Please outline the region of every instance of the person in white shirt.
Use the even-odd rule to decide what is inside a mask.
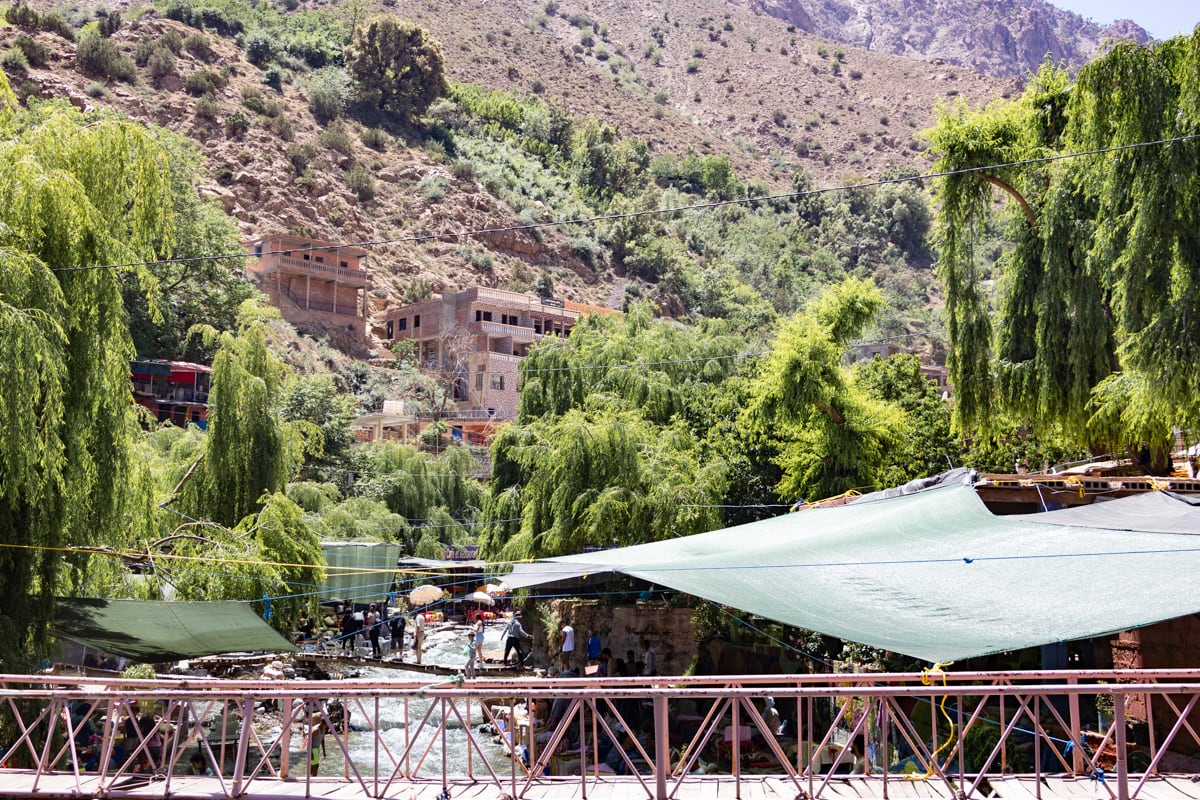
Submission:
[[[562,641],[561,650],[561,668],[564,670],[570,669],[572,660],[574,656],[575,642],[575,632],[568,619],[564,624],[561,630]]]
[[[642,640],[642,645],[644,649],[643,664],[644,662],[643,673],[644,676],[654,676],[658,674],[657,663],[657,656],[656,652],[648,640]]]

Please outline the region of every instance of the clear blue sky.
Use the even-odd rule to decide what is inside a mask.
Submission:
[[[1131,19],[1149,32],[1155,39],[1167,39],[1182,33],[1191,33],[1200,21],[1200,4],[1193,0],[1125,0],[1049,0],[1057,7],[1073,11],[1098,23],[1106,24],[1118,19]]]

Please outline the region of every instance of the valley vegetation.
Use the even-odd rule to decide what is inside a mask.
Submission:
[[[1026,196],[1037,224],[1016,213],[1003,248],[989,184],[970,174],[941,179],[934,213],[926,187],[898,171],[894,182],[823,192],[798,168],[784,187],[741,177],[727,156],[653,154],[647,144],[541,98],[443,81],[440,47],[417,29],[351,4],[334,12],[285,12],[266,5],[190,5],[174,0],[164,16],[238,41],[269,87],[306,76],[314,114],[358,120],[429,149],[529,225],[551,219],[605,219],[529,234],[562,237],[580,265],[621,276],[623,315],[587,318],[566,339],[545,340],[522,363],[519,417],[494,440],[486,481],[474,456],[432,425],[423,448],[387,443],[353,448],[352,417],[394,395],[425,405],[446,401],[401,349],[390,369],[371,368],[302,342],[239,276],[238,231],[228,217],[196,192],[203,164],[185,138],[108,113],[16,95],[0,77],[0,543],[0,563],[11,578],[0,590],[0,657],[6,670],[20,669],[47,644],[55,595],[159,596],[168,583],[181,599],[272,599],[280,628],[311,606],[323,575],[321,539],[393,540],[414,555],[435,557],[444,546],[477,544],[488,559],[515,560],[686,535],[780,513],[793,503],[895,484],[958,464],[1005,472],[1020,460],[1039,465],[1082,456],[1098,446],[1166,445],[1173,425],[1193,427],[1195,281],[1196,141],[1036,165],[996,176]],[[948,108],[929,136],[944,165],[957,169],[1186,134],[1196,129],[1199,54],[1194,36],[1149,48],[1119,46],[1072,79],[1048,67],[1021,96],[977,112]],[[131,404],[128,361],[135,356],[213,358],[210,431],[153,426]],[[935,354],[948,347],[956,397],[945,403],[912,354],[850,364],[855,344],[894,338]],[[1126,89],[1155,102],[1113,109],[1099,101],[1133,65],[1142,84]],[[523,286],[552,295],[554,282],[544,272]],[[949,339],[937,335],[943,291]],[[79,40],[109,38],[92,22]],[[464,259],[487,259],[464,241]]]

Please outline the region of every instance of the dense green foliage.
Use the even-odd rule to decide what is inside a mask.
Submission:
[[[1058,161],[994,169],[986,178],[1004,182],[1029,204],[1029,216],[1014,210],[1009,231],[1017,244],[1003,259],[995,328],[991,323],[990,296],[972,246],[991,208],[992,187],[974,173],[957,174],[940,180],[939,244],[952,348],[949,364],[957,396],[957,419],[966,428],[986,428],[998,409],[1010,412],[1037,432],[1061,430],[1073,440],[1100,448],[1150,446],[1159,464],[1164,464],[1173,425],[1195,428],[1200,410],[1196,395],[1200,350],[1193,321],[1200,310],[1200,227],[1200,141],[1142,145],[1194,133],[1200,117],[1195,99],[1200,61],[1200,34],[1149,46],[1121,43],[1083,68],[1075,81],[1047,65],[1019,99],[972,113],[960,108],[945,112],[931,133],[939,169],[954,170],[1041,157],[1122,148]]]
[[[345,56],[346,68],[354,80],[358,94],[361,100],[395,116],[401,121],[408,122],[421,113],[448,89],[444,73],[444,59],[440,44],[431,38],[422,28],[390,16],[383,16],[372,20],[364,27],[357,30]]]
[[[0,568],[6,576],[0,589],[0,661],[6,669],[18,669],[25,654],[43,643],[55,593],[89,590],[89,558],[65,555],[60,549],[84,544],[121,548],[132,534],[144,531],[139,507],[142,484],[131,456],[135,424],[129,381],[129,360],[134,353],[125,319],[118,270],[91,267],[152,260],[170,249],[175,222],[165,154],[147,129],[109,115],[83,115],[65,103],[44,104],[19,112],[6,80],[0,75],[0,364],[4,365],[0,387],[0,538]],[[140,270],[142,283],[153,286],[153,275]]]

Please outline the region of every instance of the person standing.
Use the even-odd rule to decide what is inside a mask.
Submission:
[[[341,620],[341,634],[342,648],[343,652],[349,652],[353,654],[356,632],[353,606],[348,600],[344,606],[343,614]]]
[[[407,617],[396,608],[396,612],[390,617],[390,621],[392,630],[392,641],[393,655],[396,660],[403,661],[404,637]]]
[[[414,623],[414,645],[413,643],[415,663],[422,664],[422,659],[425,631],[425,622],[424,615],[419,612],[415,614]]]
[[[468,633],[466,647],[464,653],[466,660],[464,668],[464,676],[468,679],[474,679],[476,676],[476,667],[477,647],[474,634]]]
[[[571,668],[571,662],[574,657],[575,641],[575,632],[569,620],[565,620],[561,632],[561,669],[566,670]]]
[[[477,664],[483,665],[483,655],[482,650],[484,642],[485,621],[481,615],[477,615],[471,631],[475,648],[475,660]]]
[[[648,640],[642,639],[642,645],[644,649],[643,664],[644,662],[643,673],[644,676],[654,676],[658,674],[657,663],[657,653]]]
[[[364,615],[364,622],[372,650],[372,656],[377,659],[381,657],[380,634],[379,615],[376,604],[372,603]]]
[[[529,639],[533,638],[524,629],[521,623],[521,611],[515,611],[511,620],[507,624],[505,630],[505,645],[503,659],[505,666],[508,666],[509,653],[515,649],[517,657],[516,665],[518,669],[523,668],[525,656],[522,650],[521,643],[522,638]]]
[[[601,639],[595,630],[589,629],[587,643],[587,658],[588,664],[594,664],[598,662],[600,658],[602,649]]]

